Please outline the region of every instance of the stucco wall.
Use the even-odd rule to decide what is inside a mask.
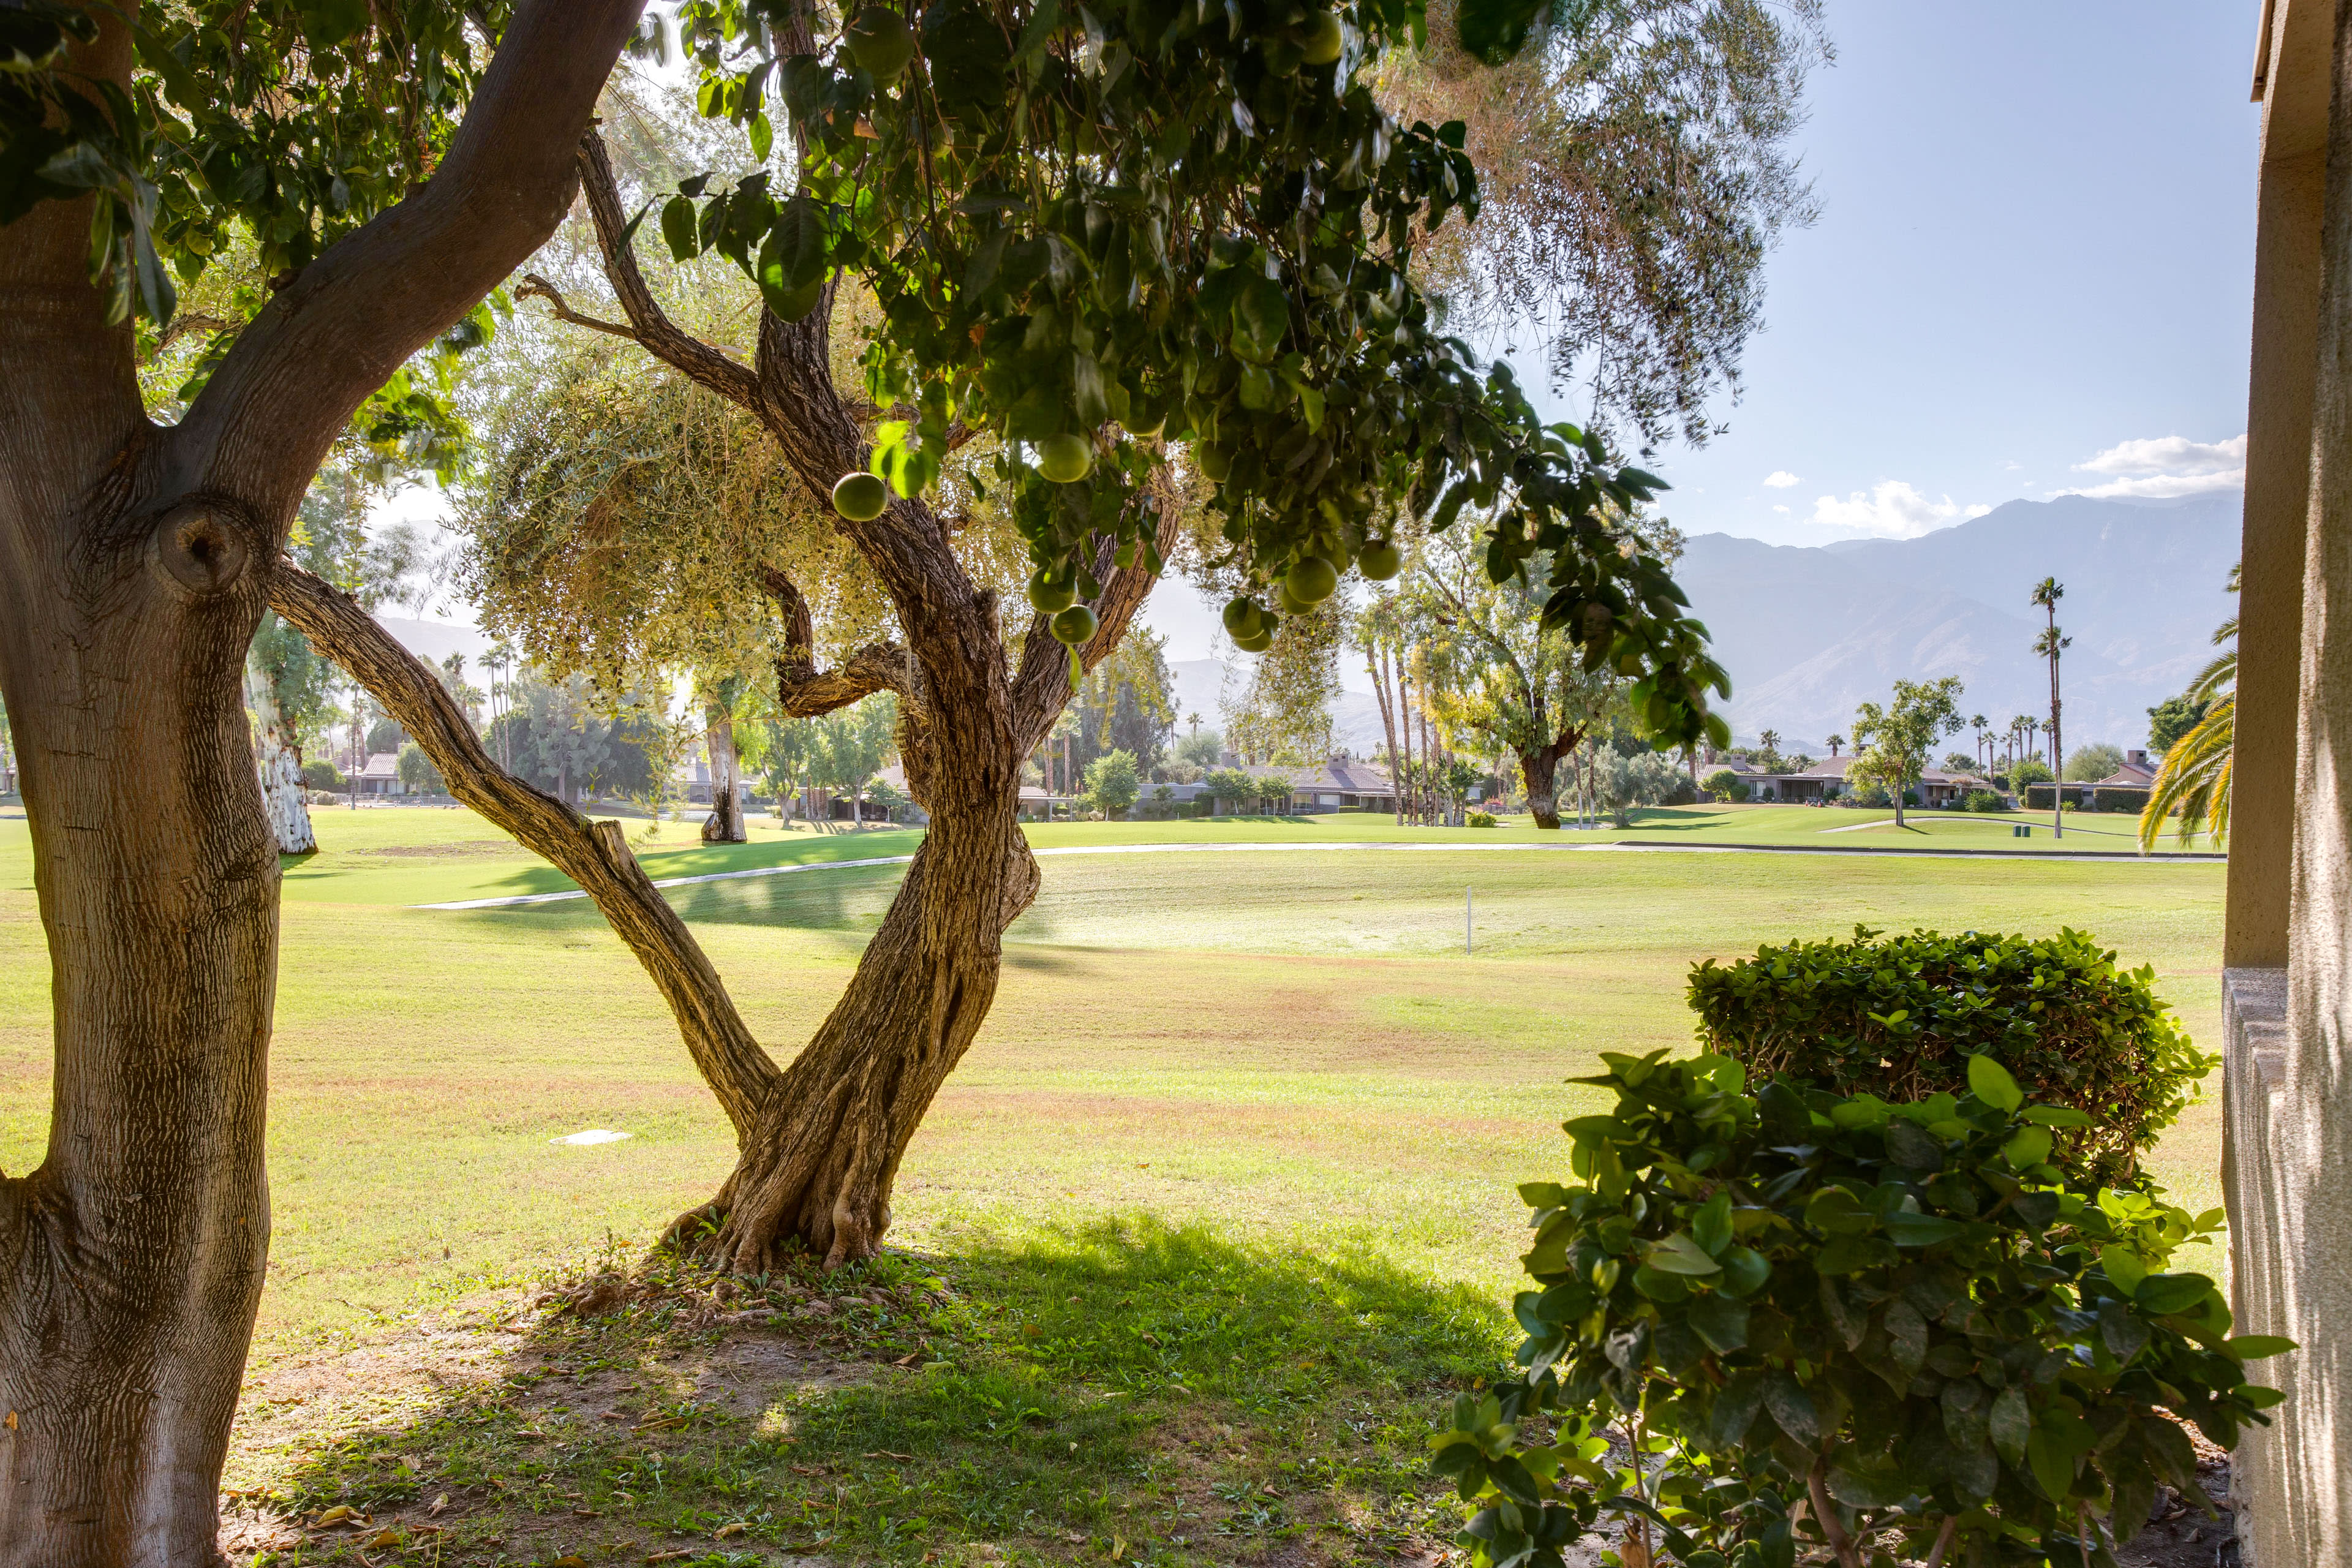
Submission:
[[[2224,1185],[2231,1215],[2231,1295],[2236,1333],[2283,1334],[2307,1345],[2326,1337],[2319,1320],[2352,1314],[2352,1231],[2344,1225],[2346,1201],[2312,1207],[2313,1151],[2303,1147],[2305,1121],[2286,1103],[2287,984],[2284,969],[2231,969],[2224,975]],[[2248,1568],[2285,1568],[2340,1561],[2334,1549],[2352,1514],[2352,1482],[2343,1460],[2352,1453],[2345,1410],[2310,1373],[2308,1358],[2292,1354],[2255,1363],[2254,1377],[2287,1393],[2270,1427],[2251,1433],[2232,1458],[2232,1495]]]

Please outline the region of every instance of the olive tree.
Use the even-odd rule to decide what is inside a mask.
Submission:
[[[54,994],[53,1089],[46,1158],[0,1185],[0,1402],[8,1413],[0,1563],[47,1567],[215,1562],[216,1489],[264,1274],[270,1222],[262,1133],[278,937],[278,858],[256,784],[241,688],[246,656],[306,488],[356,411],[543,242],[572,200],[574,146],[638,17],[639,0],[494,0],[485,6],[298,5],[280,0],[199,0],[169,9],[49,3],[0,10],[0,692],[15,726]],[[165,330],[175,291],[234,231],[254,234],[268,279],[249,318],[229,324],[175,423],[152,419],[137,381],[142,337]]]

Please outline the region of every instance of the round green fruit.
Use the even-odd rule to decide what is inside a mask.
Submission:
[[[1392,542],[1374,541],[1367,543],[1359,553],[1357,564],[1366,580],[1384,582],[1397,577],[1402,566],[1401,553]]]
[[[844,476],[834,488],[831,499],[836,510],[843,518],[855,522],[869,521],[880,516],[887,505],[888,489],[882,479],[871,473],[858,472]]]
[[[1308,605],[1315,605],[1329,597],[1338,586],[1338,574],[1332,563],[1318,555],[1299,558],[1293,563],[1284,578],[1285,594]]]
[[[1195,454],[1202,473],[1213,482],[1223,484],[1231,473],[1232,460],[1230,453],[1221,447],[1203,442],[1195,448]]]
[[[1261,626],[1255,634],[1246,637],[1239,636],[1234,637],[1234,647],[1241,651],[1254,654],[1265,652],[1270,647],[1274,634],[1272,627]]]
[[[1051,623],[1051,629],[1056,640],[1072,647],[1079,647],[1091,640],[1097,633],[1098,623],[1095,614],[1087,605],[1073,604],[1055,616]]]
[[[1086,477],[1093,466],[1094,455],[1092,443],[1081,435],[1058,435],[1045,438],[1037,444],[1040,468],[1047,479],[1059,483],[1074,482]]]
[[[1264,612],[1254,600],[1246,596],[1237,596],[1225,606],[1223,615],[1223,623],[1227,632],[1236,637],[1254,636],[1265,625]]]
[[[1317,13],[1306,26],[1299,47],[1304,62],[1311,66],[1328,66],[1338,60],[1343,49],[1345,38],[1343,28],[1338,17],[1328,11]]]
[[[1275,586],[1276,599],[1283,611],[1294,616],[1304,615],[1312,610],[1313,603],[1298,598],[1295,594],[1289,580],[1286,576],[1276,581]]]
[[[845,34],[850,51],[859,66],[878,82],[890,83],[905,72],[917,49],[916,33],[902,14],[887,5],[870,4],[860,7],[848,22]]]
[[[1027,596],[1034,608],[1041,614],[1054,615],[1071,607],[1076,597],[1074,578],[1055,578],[1049,568],[1041,568],[1029,578]]]

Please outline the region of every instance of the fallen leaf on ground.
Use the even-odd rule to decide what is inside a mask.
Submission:
[[[389,1547],[400,1544],[404,1538],[402,1531],[395,1527],[387,1527],[365,1541],[362,1544],[371,1549]]]
[[[348,1505],[337,1505],[325,1510],[313,1518],[312,1523],[314,1527],[325,1527],[350,1522],[354,1523],[362,1521],[364,1516],[357,1510]]]
[[[720,1527],[713,1532],[714,1539],[725,1539],[744,1533],[748,1527],[746,1521],[734,1521]]]
[[[649,1564],[659,1563],[687,1559],[694,1555],[692,1552],[685,1550],[677,1550],[648,1555],[644,1561]]]
[[[427,1510],[428,1515],[436,1516],[447,1510],[450,1505],[446,1493],[436,1496]]]

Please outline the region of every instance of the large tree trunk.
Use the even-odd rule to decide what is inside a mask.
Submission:
[[[872,1256],[891,1222],[890,1195],[898,1166],[935,1095],[969,1047],[992,1003],[1001,966],[1003,931],[1034,897],[1040,876],[1017,824],[1014,792],[991,787],[956,810],[933,804],[930,828],[897,897],[844,995],[784,1077],[767,1113],[743,1144],[737,1167],[710,1203],[681,1217],[670,1234],[678,1246],[741,1273],[766,1271],[794,1246],[804,1246],[832,1266]],[[966,756],[958,764],[983,777],[1007,759]]]
[[[0,1452],[0,1564],[213,1563],[217,1485],[263,1277],[270,1218],[263,1161],[264,1095],[277,942],[277,859],[254,780],[239,677],[261,600],[243,524],[200,507],[172,510],[152,531],[120,514],[108,545],[86,552],[14,550],[5,559],[0,684],[19,742],[37,891],[52,965],[55,1063],[47,1157],[30,1175],[0,1179],[0,1403],[11,1415]],[[117,426],[139,412],[134,395],[109,410]],[[70,491],[44,503],[79,509]]]
[[[173,426],[148,422],[134,374],[132,327],[109,324],[89,277],[90,202],[45,201],[0,229],[0,689],[19,745],[37,891],[51,965],[54,1050],[48,1140],[41,1165],[0,1185],[0,1568],[180,1568],[217,1563],[218,1484],[264,1274],[270,1219],[264,1163],[266,1067],[277,952],[278,857],[257,792],[241,679],[273,560],[318,464],[365,395],[469,309],[551,233],[569,203],[569,149],[637,15],[630,0],[523,0],[432,180],[391,213],[339,241],[274,293]],[[92,7],[100,39],[71,53],[74,78],[128,89],[132,47],[120,14]]]
[[[266,816],[280,855],[310,855],[318,847],[310,817],[300,753],[287,724],[271,672],[248,658],[246,674],[247,702],[253,714],[257,773]]]
[[[705,842],[744,843],[749,839],[742,807],[740,762],[735,746],[731,719],[725,709],[713,704],[708,711],[706,740],[711,779],[712,811],[701,832]]]
[[[1521,752],[1520,761],[1530,811],[1538,829],[1559,830],[1561,826],[1557,796],[1557,768],[1561,758],[1573,752],[1583,736],[1580,729],[1561,733],[1548,743]]]

